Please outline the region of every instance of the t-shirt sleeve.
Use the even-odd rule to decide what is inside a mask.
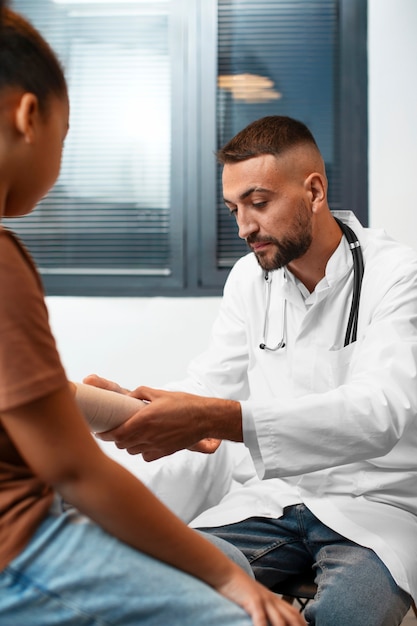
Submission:
[[[0,411],[12,409],[40,398],[66,385],[66,376],[57,351],[55,341],[50,328],[44,295],[39,276],[30,257],[19,241],[7,231],[0,229]]]

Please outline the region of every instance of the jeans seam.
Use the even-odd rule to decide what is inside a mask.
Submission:
[[[273,544],[271,544],[267,547],[262,550],[258,550],[255,554],[247,557],[249,563],[253,563],[257,560],[263,557],[267,554],[272,552],[277,549],[283,546],[292,544],[299,543],[300,539],[295,539],[293,540],[284,540],[278,541]]]
[[[318,600],[321,596],[321,592],[322,586],[326,582],[328,574],[328,568],[326,562],[321,556],[314,564],[315,580],[317,579],[317,571],[320,567],[320,572],[319,583],[321,584],[317,584],[317,589],[315,597]],[[326,548],[323,546],[322,551],[323,556],[326,557]]]

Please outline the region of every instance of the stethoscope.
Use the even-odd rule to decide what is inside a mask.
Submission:
[[[351,307],[344,342],[344,347],[355,341],[356,342],[359,305],[364,268],[363,257],[361,247],[358,239],[354,231],[346,224],[337,218],[335,218],[347,240],[352,254],[354,275],[353,282],[353,291]],[[267,346],[268,323],[270,304],[272,279],[270,274],[267,270],[263,275],[267,285],[266,307],[265,312],[262,341],[258,347],[263,350],[276,351],[285,347],[286,309],[286,299],[283,297],[282,310],[281,340],[274,346]]]

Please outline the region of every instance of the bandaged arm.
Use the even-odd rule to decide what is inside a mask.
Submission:
[[[140,410],[146,404],[140,400],[127,395],[107,390],[81,383],[74,383],[76,401],[92,432],[99,433],[114,429]]]

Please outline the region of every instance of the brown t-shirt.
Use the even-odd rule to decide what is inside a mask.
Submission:
[[[45,517],[53,498],[52,489],[38,478],[25,463],[1,423],[1,412],[29,403],[63,387],[67,382],[51,332],[40,278],[28,253],[16,237],[0,225],[0,569],[4,568],[25,546]]]

